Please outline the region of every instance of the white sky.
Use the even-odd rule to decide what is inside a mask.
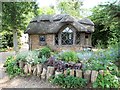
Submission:
[[[101,3],[103,3],[107,1],[111,2],[112,1],[116,1],[114,0],[82,0],[83,2],[83,8],[88,8],[86,9],[92,8],[97,5]],[[38,2],[40,7],[44,7],[52,5],[55,5],[57,0],[37,0],[37,2]]]

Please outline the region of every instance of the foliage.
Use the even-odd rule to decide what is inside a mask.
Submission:
[[[14,62],[14,60],[15,60],[13,56],[9,56],[8,58],[7,56],[6,62],[5,60],[4,66],[8,66],[9,63]]]
[[[6,66],[6,71],[10,77],[15,77],[13,76],[19,75],[23,73],[23,70],[19,68],[15,59],[13,56],[9,56],[11,57],[8,57],[6,61],[4,66]]]
[[[17,38],[18,39],[17,35],[20,31],[21,30],[25,30],[25,28],[28,22],[27,17],[26,15],[30,14],[28,13],[33,11],[33,7],[35,4],[35,2],[3,2],[2,5],[2,11],[3,9],[2,14],[2,22],[3,20],[2,25],[2,32],[7,31],[12,33],[13,35],[13,40],[10,41],[13,41],[14,50],[17,52],[18,48],[18,42]]]
[[[49,58],[51,54],[51,49],[49,47],[45,47],[39,50],[39,56],[37,57],[42,58],[42,56],[46,56],[44,57]]]
[[[120,24],[119,20],[120,22],[119,18],[120,19],[119,15],[120,9],[120,5],[118,4],[116,3],[118,2],[113,2],[115,3],[108,3],[104,5],[99,5],[93,8],[92,11],[92,16],[91,14],[90,18],[95,24],[95,31],[92,36],[92,42],[93,46],[98,46],[102,48],[105,48],[109,46],[107,45],[115,44],[119,42],[120,41],[118,41],[120,37],[119,34],[120,33],[119,30],[120,29],[119,22]],[[100,38],[102,37],[104,36],[104,38]]]
[[[26,51],[22,52],[21,52],[16,55],[16,60],[19,61],[26,61],[26,58],[29,52],[28,51],[24,52]]]
[[[114,75],[113,75],[107,71],[103,74],[105,75],[103,76],[99,74],[96,81],[93,83],[93,87],[96,88],[102,88],[100,87],[105,88],[119,88],[120,86],[120,84],[118,78]]]
[[[31,64],[35,64],[40,63],[40,58],[38,58],[38,52],[34,51],[29,51],[29,52],[26,58],[27,63]]]
[[[78,0],[73,0],[75,1],[71,0],[67,1],[69,0],[59,0],[58,2],[58,6],[57,7],[59,11],[63,14],[67,14],[71,15],[75,17],[81,17],[80,11],[81,11],[82,2]]]
[[[75,52],[73,51],[65,51],[67,52],[63,52],[60,56],[61,60],[68,62],[70,61],[74,62],[78,62],[78,58]]]
[[[86,80],[86,79],[76,77],[68,75],[69,76],[63,76],[65,75],[61,74],[59,75],[50,81],[52,82],[52,83],[60,86],[64,88],[80,88],[86,86],[87,81]]]

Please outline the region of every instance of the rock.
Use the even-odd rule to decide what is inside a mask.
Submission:
[[[49,79],[54,73],[55,68],[50,66],[48,66],[47,69],[47,73],[46,78]]]
[[[32,68],[31,64],[28,64],[28,71],[30,75],[32,72]]]
[[[37,73],[37,67],[35,66],[33,66],[33,75],[35,75],[36,77]]]
[[[74,69],[70,69],[70,75],[73,76],[74,76]]]
[[[27,74],[28,74],[28,65],[25,65],[24,68],[24,73]]]
[[[37,76],[40,76],[42,72],[42,64],[37,64]]]
[[[19,66],[22,70],[24,66],[24,62],[20,60],[19,62]]]
[[[41,79],[45,79],[46,77],[46,73],[47,71],[44,67],[41,75]]]
[[[96,81],[98,75],[98,71],[92,70],[91,75],[91,81],[92,83]]]
[[[84,78],[88,80],[89,83],[90,80],[91,70],[86,70],[84,73]]]
[[[55,71],[55,77],[58,76],[58,75],[64,73],[62,72]]]
[[[76,77],[82,78],[82,70],[76,70]]]
[[[100,73],[103,77],[104,73],[104,70],[99,70],[99,75]]]

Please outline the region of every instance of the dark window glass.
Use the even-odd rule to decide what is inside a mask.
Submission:
[[[80,32],[77,31],[76,34],[76,44],[80,44]]]
[[[40,41],[44,41],[43,42],[45,41],[45,36],[40,36]]]
[[[58,45],[58,34],[56,34],[55,37],[55,45]]]

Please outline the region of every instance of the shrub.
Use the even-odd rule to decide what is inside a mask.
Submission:
[[[16,60],[19,61],[26,61],[26,57],[27,57],[29,52],[28,51],[26,52],[21,52],[16,55]]]
[[[44,57],[49,58],[51,54],[51,49],[49,47],[45,47],[40,50],[39,51],[39,56],[37,57],[42,58],[42,56],[46,56]]]
[[[50,81],[52,82],[52,83],[60,86],[64,88],[80,88],[86,86],[87,82],[87,80],[85,79],[72,76],[68,75],[69,76],[63,76],[65,75],[61,74],[59,75]]]
[[[38,58],[38,52],[36,51],[29,51],[29,52],[26,58],[27,63],[31,64],[35,64],[40,63],[40,58]]]
[[[99,74],[96,81],[93,83],[93,87],[95,88],[99,88],[97,87],[102,88],[100,87],[105,88],[119,88],[120,86],[120,84],[118,79],[114,74],[113,76],[110,72],[106,71],[104,75],[105,76],[103,76]]]
[[[6,71],[10,77],[15,77],[13,76],[20,75],[23,71],[23,70],[19,68],[16,61],[13,56],[9,56],[11,57],[8,57],[5,63],[6,67]]]
[[[9,64],[10,63],[15,61],[14,57],[13,56],[9,56],[9,58],[8,56],[5,62],[4,65],[6,68]]]
[[[75,52],[71,51],[66,51],[68,52],[63,52],[60,56],[61,60],[68,62],[70,61],[74,62],[78,62],[78,58]]]

